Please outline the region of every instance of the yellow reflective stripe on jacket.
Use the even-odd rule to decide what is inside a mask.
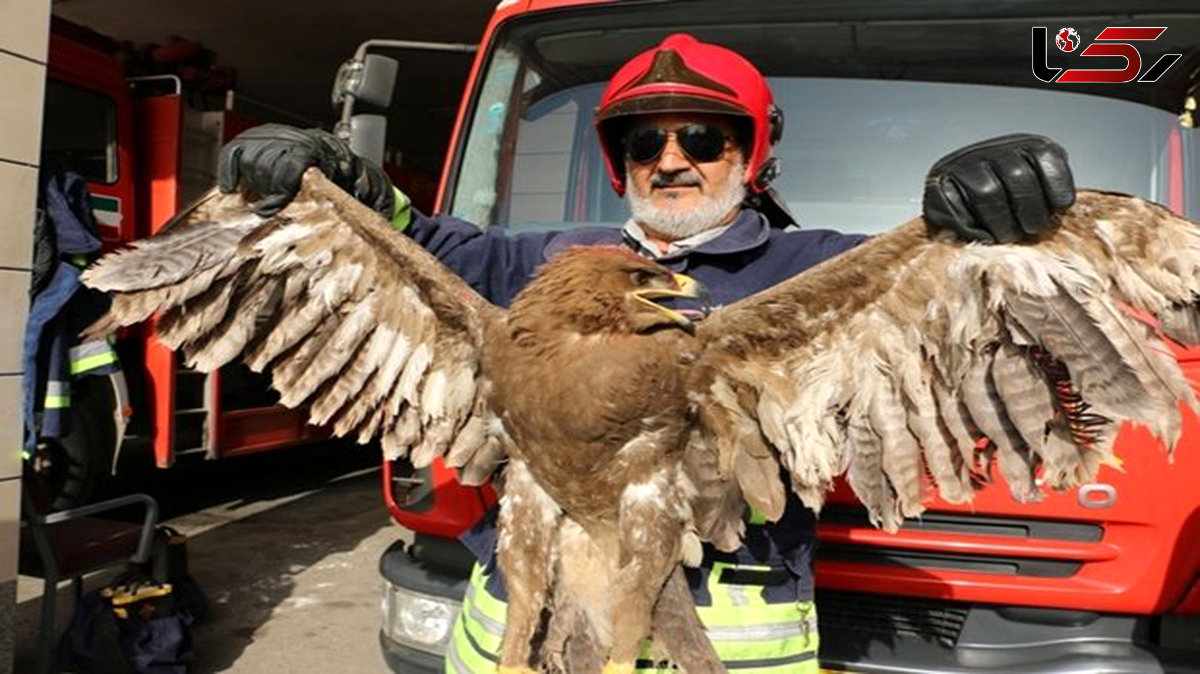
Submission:
[[[46,390],[43,405],[43,409],[64,409],[70,407],[71,395],[70,383],[61,381],[48,381],[46,385]]]
[[[114,349],[103,338],[84,342],[70,349],[68,355],[70,364],[69,368],[72,375],[76,375],[114,363],[118,358]]]
[[[487,577],[480,566],[476,565],[472,573],[472,581],[468,588],[463,610],[465,617],[464,623],[475,643],[489,653],[499,653],[506,617],[506,604],[493,597],[486,589]]]
[[[714,606],[698,606],[697,611],[719,656],[730,670],[739,674],[816,674],[819,670],[817,658],[818,639],[815,608],[812,601],[769,604],[762,600],[762,586],[743,586],[718,582],[723,569],[764,570],[768,567],[736,565],[716,562],[710,575],[709,587]],[[462,609],[453,629],[445,660],[445,671],[457,674],[493,674],[497,665],[505,617],[505,604],[486,591],[487,577],[478,563],[473,570]],[[638,657],[641,662],[654,662],[652,645],[648,641],[643,644]],[[645,674],[666,670],[657,666],[642,666],[635,671]]]
[[[487,578],[481,565],[476,564],[473,568],[460,614],[452,629],[444,664],[444,671],[456,674],[494,673],[499,661],[500,645],[504,629],[506,609],[505,604],[488,593],[486,587]]]
[[[740,585],[721,582],[722,572],[728,569],[769,572],[771,567],[714,562],[710,571],[707,586],[712,602],[711,606],[697,606],[697,612],[719,656],[732,669],[739,663],[749,661],[790,661],[788,671],[802,672],[810,661],[813,673],[817,671],[816,655],[818,644],[815,607],[812,600],[771,604],[762,599],[763,587],[756,585]]]
[[[467,636],[464,616],[460,615],[453,628],[450,641],[447,645],[447,651],[444,661],[444,672],[452,674],[495,674],[499,660],[498,653],[485,652],[482,648],[471,643],[471,638]]]

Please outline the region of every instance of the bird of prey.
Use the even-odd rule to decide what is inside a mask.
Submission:
[[[814,511],[843,473],[877,526],[893,531],[921,510],[934,489],[950,503],[967,501],[993,460],[1016,500],[1036,500],[1042,485],[1064,490],[1091,479],[1112,454],[1117,425],[1129,421],[1145,424],[1171,450],[1181,434],[1181,402],[1195,410],[1197,401],[1165,342],[1200,343],[1200,229],[1164,208],[1130,196],[1083,191],[1052,233],[1035,242],[991,246],[962,243],[915,219],[773,288],[717,310],[703,320],[666,306],[665,297],[699,295],[694,282],[617,248],[573,249],[546,263],[507,311],[492,305],[422,249],[311,168],[295,201],[274,216],[259,217],[243,195],[214,192],[160,235],[108,256],[84,274],[86,284],[113,294],[112,311],[92,329],[101,332],[156,316],[158,337],[204,371],[242,357],[254,370],[268,369],[285,405],[307,405],[310,421],[365,442],[378,437],[387,456],[407,455],[419,467],[441,456],[470,484],[495,476],[502,492],[498,552],[510,599],[499,671],[631,671],[638,644],[650,633],[686,672],[722,671],[691,606],[680,564],[699,562],[701,540],[727,551],[738,547],[747,503],[770,519],[781,517],[789,487]],[[568,658],[572,644],[591,644],[594,657]]]

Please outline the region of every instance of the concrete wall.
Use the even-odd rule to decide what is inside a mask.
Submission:
[[[0,674],[12,672],[17,550],[18,546],[22,427],[20,390],[22,333],[28,306],[32,231],[50,15],[50,0],[0,0],[0,310],[4,319],[0,320]]]

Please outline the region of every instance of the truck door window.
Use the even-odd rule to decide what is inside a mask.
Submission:
[[[489,226],[493,220],[500,161],[501,139],[508,117],[514,82],[518,76],[519,56],[515,51],[502,46],[493,54],[488,73],[477,97],[463,156],[472,160],[463,161],[450,214],[483,227]]]
[[[69,170],[79,173],[89,182],[111,184],[118,180],[116,122],[116,105],[108,96],[53,80],[47,80],[42,145],[42,164],[52,170]]]

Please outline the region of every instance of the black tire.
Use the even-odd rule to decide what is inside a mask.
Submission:
[[[35,465],[52,498],[54,509],[75,507],[89,502],[94,498],[103,482],[110,476],[115,447],[114,442],[113,397],[106,377],[90,377],[79,382],[72,397],[70,432],[65,436],[58,438],[44,438],[39,442],[38,457]]]

